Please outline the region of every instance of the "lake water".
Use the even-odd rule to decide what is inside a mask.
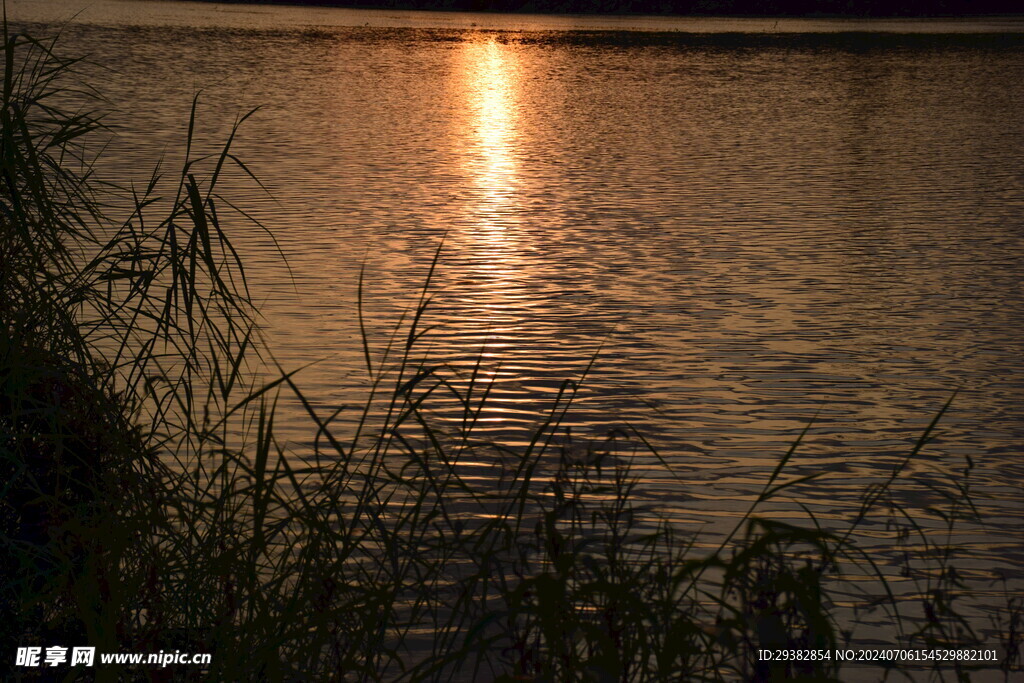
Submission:
[[[1014,20],[866,22],[501,16],[103,0],[91,4],[64,29],[67,53],[90,53],[98,66],[85,67],[114,108],[110,176],[143,178],[160,157],[178,155],[192,97],[200,89],[200,141],[213,149],[238,114],[262,107],[243,127],[235,148],[275,197],[238,178],[227,193],[271,227],[290,263],[292,277],[259,230],[240,233],[276,359],[289,370],[316,361],[298,380],[323,409],[349,402],[365,387],[354,292],[364,263],[369,331],[378,343],[416,297],[441,239],[431,357],[466,369],[485,346],[494,385],[488,432],[509,442],[522,441],[566,378],[576,378],[601,349],[570,423],[575,434],[600,436],[615,426],[633,425],[657,445],[671,471],[650,456],[635,456],[643,494],[683,527],[719,529],[749,505],[778,459],[810,423],[791,474],[826,473],[800,491],[801,501],[824,520],[848,517],[866,486],[887,476],[956,389],[960,390],[934,441],[909,468],[899,501],[924,520],[935,497],[928,488],[974,462],[971,487],[986,525],[965,525],[957,543],[971,553],[964,572],[983,583],[1005,575],[1020,587],[1024,414],[1024,21]],[[8,0],[11,19],[55,27],[86,3]],[[292,405],[281,427],[301,452],[303,415]],[[883,550],[889,538],[879,522],[875,542]]]

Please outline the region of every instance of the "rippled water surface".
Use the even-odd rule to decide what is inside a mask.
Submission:
[[[644,492],[679,523],[714,526],[747,505],[801,429],[812,424],[791,468],[794,474],[827,473],[799,491],[805,504],[823,518],[846,515],[866,486],[886,476],[956,389],[960,389],[936,439],[912,465],[901,503],[920,513],[934,501],[926,485],[975,462],[970,482],[988,527],[968,527],[962,543],[977,546],[977,572],[1019,576],[1024,386],[1022,267],[1024,260],[1024,36],[1019,21],[863,23],[513,17],[108,1],[94,5],[65,29],[65,50],[92,53],[94,79],[116,108],[110,175],[143,177],[162,155],[178,155],[192,95],[202,89],[199,112],[205,143],[222,140],[236,114],[262,107],[243,127],[235,148],[272,192],[273,200],[240,178],[229,194],[271,227],[290,263],[291,277],[262,233],[248,228],[241,238],[278,361],[288,369],[317,361],[298,376],[319,406],[341,406],[365,387],[355,295],[360,267],[366,263],[367,325],[378,343],[415,298],[442,237],[430,338],[433,358],[466,368],[485,346],[495,385],[487,429],[513,441],[524,438],[566,378],[576,378],[601,348],[571,423],[575,433],[600,436],[614,426],[633,425],[657,445],[672,472],[651,456],[636,456]],[[15,20],[50,22],[72,15],[74,3],[8,2]],[[282,428],[300,443],[301,411],[292,406]]]

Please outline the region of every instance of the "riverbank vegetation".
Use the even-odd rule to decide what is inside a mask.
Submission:
[[[837,681],[849,667],[836,659],[758,662],[758,649],[845,649],[853,626],[839,619],[840,603],[852,601],[891,625],[887,643],[907,647],[1000,647],[1000,662],[923,662],[936,676],[966,679],[978,667],[1009,677],[1020,668],[1021,603],[1008,598],[985,633],[957,609],[971,589],[956,573],[957,553],[899,507],[892,493],[938,429],[940,413],[898,466],[865,491],[861,513],[840,533],[810,520],[802,526],[760,515],[760,507],[815,476],[790,477],[785,467],[801,441],[785,454],[733,531],[713,547],[664,521],[641,497],[631,463],[638,450],[659,457],[640,435],[622,430],[596,442],[576,443],[562,426],[583,377],[565,381],[554,406],[523,447],[480,438],[476,427],[489,398],[481,363],[467,373],[430,362],[431,282],[382,348],[363,337],[370,398],[328,413],[303,394],[291,369],[267,376],[268,361],[242,260],[229,238],[226,215],[246,216],[217,192],[224,173],[250,173],[227,144],[212,156],[193,151],[194,107],[182,167],[124,187],[101,182],[94,173],[103,127],[99,95],[78,83],[74,61],[60,58],[55,46],[5,29],[0,202],[0,493],[0,654],[7,669],[18,646],[95,646],[98,652],[211,652],[210,666],[120,670],[97,665],[96,679],[165,677],[222,680],[765,680],[788,677]],[[913,552],[900,579],[914,582],[911,599],[898,599],[888,572],[857,544],[859,525],[881,515],[899,530],[897,542]],[[969,458],[958,475],[933,490],[944,503],[933,510],[949,528],[972,516]],[[299,454],[275,437],[275,409],[283,399],[301,404],[309,415],[309,441]],[[440,422],[430,408],[439,401],[458,402],[462,420]],[[466,474],[466,463],[484,464],[494,474],[485,484]],[[15,678],[47,677],[50,671],[14,666]]]

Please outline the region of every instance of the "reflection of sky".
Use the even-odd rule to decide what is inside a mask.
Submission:
[[[561,378],[575,377],[613,321],[630,316],[602,355],[577,416],[593,434],[618,414],[659,439],[669,463],[678,464],[710,513],[667,496],[682,517],[718,520],[716,498],[736,502],[764,478],[810,419],[822,412],[799,455],[842,476],[817,485],[806,501],[815,511],[838,515],[857,502],[851,488],[887,472],[906,451],[897,443],[920,432],[910,420],[931,420],[957,384],[976,388],[958,395],[932,453],[968,452],[980,463],[971,480],[984,494],[1004,551],[983,556],[994,567],[1020,566],[1019,499],[1004,484],[1019,473],[1021,383],[1023,309],[1010,295],[1020,290],[1019,143],[1024,102],[1018,50],[979,46],[972,38],[955,49],[847,50],[580,48],[553,42],[503,44],[482,28],[435,41],[347,28],[330,40],[308,35],[194,31],[146,32],[143,39],[117,28],[65,33],[69,53],[101,53],[120,69],[101,83],[127,129],[111,162],[136,174],[178,147],[190,99],[173,72],[189,64],[197,86],[208,86],[206,129],[237,108],[267,105],[243,126],[236,150],[283,203],[256,204],[290,258],[295,287],[269,238],[243,230],[251,284],[273,329],[275,355],[288,370],[316,361],[300,385],[328,405],[352,404],[364,359],[354,315],[358,267],[367,253],[366,307],[376,346],[418,292],[440,235],[447,232],[431,320],[450,321],[430,333],[441,360],[469,358],[486,342],[501,364],[493,396],[505,401],[505,424],[525,424]],[[240,172],[224,189],[246,208],[263,198]],[[127,3],[141,13],[185,12],[188,3]],[[308,418],[301,405],[281,413],[303,439]],[[190,26],[204,26],[212,14],[189,12]],[[213,35],[218,59],[205,60]],[[275,19],[286,8],[264,6]],[[517,413],[508,398],[523,398]],[[207,142],[223,142],[214,128]]]

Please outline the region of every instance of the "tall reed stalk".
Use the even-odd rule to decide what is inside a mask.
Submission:
[[[953,556],[896,506],[897,521],[923,541],[939,570],[923,580],[925,615],[909,615],[880,567],[856,543],[858,525],[881,510],[900,481],[902,467],[866,493],[862,511],[844,532],[784,523],[758,515],[760,506],[814,477],[784,478],[799,441],[782,457],[761,493],[714,552],[697,552],[696,541],[643,504],[631,465],[638,451],[661,458],[638,433],[614,432],[598,442],[575,443],[563,423],[583,378],[563,383],[554,406],[522,449],[481,437],[478,422],[490,399],[482,360],[467,373],[432,362],[422,349],[429,334],[431,281],[385,347],[375,350],[363,332],[371,398],[328,414],[319,412],[288,371],[264,380],[263,347],[242,260],[227,235],[221,212],[233,208],[216,190],[229,169],[251,175],[227,144],[216,154],[197,157],[192,147],[196,107],[192,111],[182,167],[167,177],[156,171],[142,187],[99,183],[90,146],[104,124],[95,112],[67,113],[56,103],[74,98],[99,105],[96,93],[77,85],[76,62],[60,58],[52,44],[13,32],[4,24],[0,206],[0,568],[0,658],[11,657],[16,645],[92,645],[102,652],[210,652],[213,664],[161,673],[96,668],[99,680],[127,675],[222,680],[582,681],[848,679],[835,660],[759,663],[757,648],[832,648],[843,643],[830,591],[855,572],[875,577],[877,603],[889,612],[894,645],[978,644],[983,638],[953,607],[965,589],[953,569]],[[291,454],[274,433],[277,405],[283,393],[301,404],[310,418],[311,453]],[[1003,612],[1004,674],[1019,670],[1020,601]],[[969,467],[946,490],[949,529],[972,508]],[[463,413],[455,428],[432,417],[431,406],[455,401]],[[495,476],[485,485],[466,475],[465,462],[489,463]],[[128,218],[114,221],[104,207],[128,198]],[[939,422],[937,417],[907,458],[918,457]],[[13,676],[44,678],[51,673],[19,668]],[[958,662],[951,672],[966,679],[971,665]],[[337,418],[345,410],[359,417],[343,424]]]

